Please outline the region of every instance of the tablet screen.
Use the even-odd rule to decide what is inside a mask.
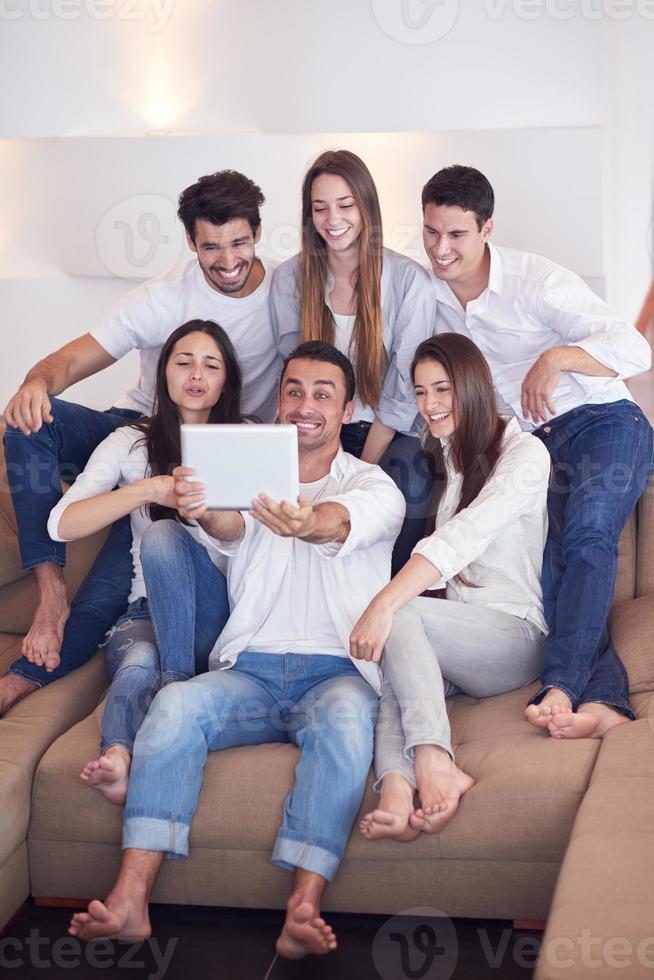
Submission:
[[[181,429],[182,462],[196,471],[194,478],[205,484],[209,509],[224,510],[249,510],[253,500],[263,491],[277,501],[286,500],[296,504],[299,492],[299,479],[297,429],[294,425],[210,424],[182,424]]]

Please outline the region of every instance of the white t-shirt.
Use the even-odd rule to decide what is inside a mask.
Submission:
[[[340,503],[349,513],[350,530],[346,541],[310,545],[320,562],[324,600],[338,634],[342,650],[348,650],[351,631],[371,600],[389,581],[393,545],[402,525],[406,506],[403,496],[395,484],[378,466],[366,463],[339,449],[331,466],[328,482],[320,497],[320,502],[334,501]],[[292,551],[294,539],[277,535],[258,522],[247,512],[242,512],[244,527],[242,538],[235,542],[224,542],[208,539],[229,558],[227,576],[231,615],[210,656],[209,669],[224,669],[232,666],[243,651],[256,649],[251,640],[270,616],[278,599],[277,583],[282,579]],[[353,665],[380,694],[381,682],[378,664],[354,659]]]
[[[140,350],[140,372],[136,382],[115,405],[150,415],[153,407],[156,367],[162,345],[176,328],[192,319],[210,319],[223,327],[233,343],[243,374],[242,410],[244,414],[254,414],[267,423],[274,419],[282,361],[279,355],[270,317],[269,295],[274,263],[261,258],[265,273],[262,283],[247,297],[237,298],[220,293],[208,285],[197,259],[193,257],[175,266],[170,272],[139,285],[111,307],[91,334],[111,356],[119,359],[133,349]]]
[[[357,315],[332,313],[334,324],[334,346],[342,353],[349,358],[356,372],[356,356],[351,346],[352,335]],[[353,415],[352,422],[366,421],[373,422],[375,417],[374,410],[369,406],[364,404],[356,393],[355,396],[355,410]]]
[[[64,512],[71,503],[108,492],[118,485],[122,487],[151,476],[145,446],[141,441],[143,434],[130,426],[123,426],[114,431],[96,448],[83,471],[51,512],[48,523],[48,533],[54,541],[64,541],[59,535],[59,523]],[[140,557],[141,540],[146,529],[152,523],[144,506],[131,513],[133,577],[129,603],[147,595]],[[192,537],[206,548],[213,563],[223,571],[227,568],[223,556],[197,525],[189,526],[182,525]]]
[[[314,545],[294,538],[291,551],[276,592],[275,600],[268,615],[248,644],[248,651],[275,654],[297,653],[306,654],[326,654],[344,657],[349,656],[340,640],[327,606],[323,576],[323,563]],[[330,480],[329,472],[321,480],[306,484],[300,484],[300,492],[310,500],[317,500]]]

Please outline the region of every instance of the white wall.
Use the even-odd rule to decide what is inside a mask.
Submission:
[[[654,193],[654,143],[650,109],[654,0],[273,0],[0,0],[0,78],[11,95],[0,107],[0,177],[5,193],[0,231],[0,302],[16,351],[0,365],[0,401],[39,355],[88,328],[108,302],[130,286],[119,278],[154,274],[177,257],[184,244],[174,220],[175,194],[203,172],[236,165],[260,181],[269,199],[264,212],[268,251],[282,257],[292,249],[300,174],[313,153],[326,145],[348,145],[360,151],[378,178],[390,245],[412,252],[409,232],[416,222],[416,193],[423,179],[444,162],[469,162],[487,170],[498,190],[497,239],[548,254],[585,275],[621,312],[635,317],[652,272],[648,245]],[[128,380],[134,366],[121,364],[79,393],[92,404],[106,404],[112,392]],[[136,253],[139,216],[152,214],[160,225],[143,225],[142,252]],[[131,260],[117,222],[133,227]],[[183,134],[145,138],[151,129]],[[147,263],[148,235],[159,243]]]

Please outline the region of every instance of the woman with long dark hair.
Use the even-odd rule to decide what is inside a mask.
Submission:
[[[375,765],[381,796],[378,808],[365,816],[360,829],[369,840],[385,836],[412,841],[421,832],[439,832],[456,810],[460,798],[475,782],[454,763],[445,700],[448,694],[465,693],[479,699],[521,687],[538,677],[546,628],[540,580],[547,528],[547,499],[550,459],[540,440],[521,430],[517,420],[499,417],[489,367],[479,349],[464,335],[446,334],[428,339],[417,348],[411,368],[417,406],[425,423],[423,442],[428,454],[439,441],[445,462],[446,483],[428,535],[417,544],[408,563],[373,600],[351,633],[352,656],[377,661],[383,656],[384,683],[376,736]],[[444,600],[421,595],[425,590],[445,590]],[[416,791],[420,806],[413,806]]]
[[[114,803],[124,802],[134,739],[152,699],[163,684],[188,678],[207,669],[209,654],[229,614],[226,580],[217,566],[221,559],[199,527],[181,522],[174,507],[172,470],[181,463],[180,423],[240,423],[241,372],[233,346],[224,330],[213,321],[191,320],[174,331],[163,346],[157,366],[155,403],[152,417],[120,427],[97,447],[83,472],[51,513],[47,530],[56,541],[79,539],[129,514],[132,527],[133,578],[128,608],[109,632],[103,645],[108,673],[112,682],[103,717],[100,756],[85,766],[80,777]],[[161,541],[169,543],[161,561]]]
[[[316,340],[333,344],[353,361],[356,378],[356,406],[352,422],[343,426],[341,438],[344,449],[368,462],[379,463],[393,440],[392,459],[388,452],[382,465],[396,481],[415,510],[417,496],[414,462],[419,449],[419,427],[410,374],[411,359],[418,344],[434,332],[435,306],[433,287],[425,270],[414,261],[383,246],[382,216],[375,183],[364,161],[348,150],[332,150],[322,153],[308,169],[302,184],[301,251],[274,271],[271,289],[271,310],[279,349],[284,358],[301,342]],[[407,525],[400,538],[401,560],[405,561],[424,526],[424,521],[411,541],[411,527]],[[401,541],[408,535],[403,551]]]

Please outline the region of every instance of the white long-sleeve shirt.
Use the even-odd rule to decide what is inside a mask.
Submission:
[[[541,581],[543,554],[547,533],[547,496],[551,457],[540,439],[520,429],[517,419],[508,419],[503,437],[501,453],[493,472],[478,495],[468,507],[455,514],[461,495],[462,475],[455,470],[449,455],[450,440],[443,440],[443,454],[446,468],[447,484],[438,508],[435,531],[417,544],[413,551],[430,561],[441,574],[431,589],[446,588],[447,599],[493,608],[534,623],[544,633],[548,632],[543,613]],[[471,585],[467,585],[454,579],[460,572]]]
[[[383,340],[388,362],[379,403],[374,412],[381,422],[399,432],[418,435],[423,422],[417,412],[410,373],[410,367],[417,345],[435,333],[436,301],[427,272],[415,261],[384,247],[381,283],[381,298],[383,322]],[[299,257],[296,255],[276,268],[273,276],[270,298],[274,332],[283,359],[299,344],[300,312]],[[329,273],[325,288],[325,304],[332,310],[330,297],[334,284],[334,278]],[[349,356],[348,348],[341,351]],[[342,334],[336,331],[337,341]]]
[[[469,302],[464,310],[448,284],[431,273],[438,302],[437,332],[454,332],[466,335],[481,349],[489,363],[501,408],[508,408],[523,421],[523,428],[534,428],[533,423],[522,414],[521,391],[524,378],[536,360],[545,350],[558,346],[579,346],[602,364],[617,373],[618,377],[596,377],[564,371],[551,398],[558,416],[585,403],[597,404],[632,398],[623,380],[650,369],[651,347],[632,325],[621,319],[574,273],[541,256],[490,244],[490,270],[488,286],[478,298]]]
[[[66,509],[74,502],[94,497],[112,490],[117,486],[124,487],[151,475],[144,443],[139,443],[143,434],[132,427],[124,426],[114,431],[98,446],[89,459],[85,468],[51,512],[48,522],[48,533],[55,542],[68,540],[59,535],[59,524]],[[141,541],[146,528],[152,523],[144,506],[131,512],[132,548],[133,575],[129,603],[147,595],[140,557]],[[207,548],[211,561],[223,570],[225,562],[212,539],[206,537],[198,526],[189,525],[185,528],[192,537]]]
[[[402,525],[405,509],[404,498],[394,483],[378,466],[366,463],[339,449],[330,469],[329,477],[320,493],[320,503],[331,501],[338,502],[349,511],[350,531],[344,543],[311,544],[292,538],[276,535],[246,512],[242,513],[245,524],[243,536],[236,542],[222,542],[209,538],[229,559],[227,577],[231,615],[210,656],[209,669],[217,669],[234,666],[239,654],[251,648],[251,642],[269,618],[276,602],[294,549],[311,549],[321,560],[323,598],[344,652],[349,653],[349,639],[351,631],[371,600],[389,581],[393,545]],[[379,667],[371,662],[352,660],[359,671],[379,694],[381,689]],[[289,623],[289,642],[297,633],[296,624]]]

